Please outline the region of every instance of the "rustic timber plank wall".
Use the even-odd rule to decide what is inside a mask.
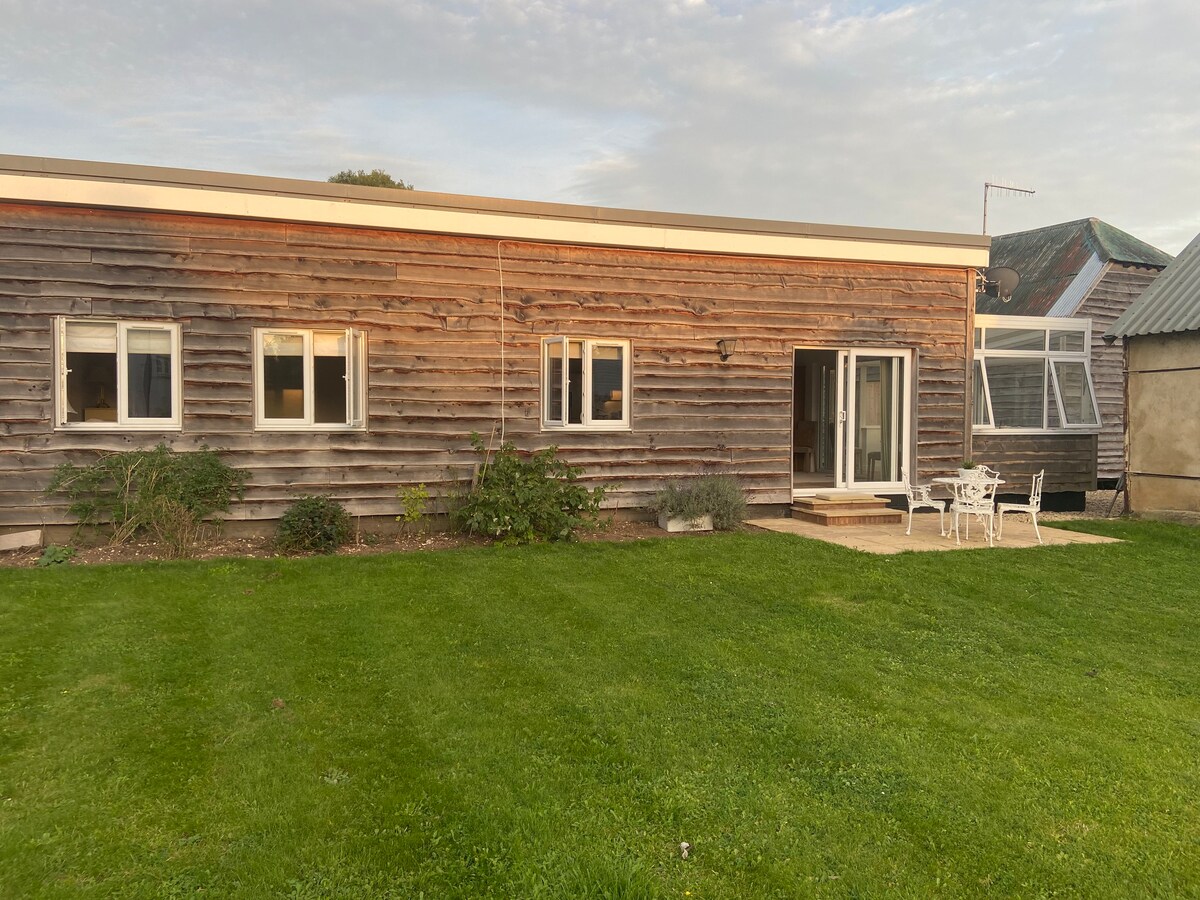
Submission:
[[[1118,479],[1125,469],[1123,345],[1119,338],[1110,345],[1104,342],[1103,336],[1117,319],[1150,285],[1161,270],[1113,263],[1078,311],[1077,317],[1091,317],[1091,355],[1093,380],[1102,427],[1097,447],[1097,476],[1102,479]]]
[[[161,440],[182,451],[207,444],[251,473],[250,487],[234,518],[276,518],[292,498],[304,493],[330,493],[357,515],[395,515],[397,486],[424,482],[440,494],[472,470],[469,433],[489,434],[500,419],[499,283],[495,240],[131,212],[0,205],[0,526],[66,522],[63,504],[40,497],[55,464],[91,462],[99,452],[151,446]],[[610,506],[638,506],[669,477],[709,471],[736,473],[757,504],[790,501],[792,346],[886,345],[914,348],[919,360],[916,429],[919,476],[950,470],[962,456],[969,279],[964,269],[735,257],[501,242],[505,291],[507,435],[525,450],[559,444],[566,459],[585,468],[589,481],[611,485]],[[56,314],[182,321],[183,431],[165,433],[53,431],[52,322]],[[252,327],[262,325],[357,327],[368,332],[368,430],[364,433],[256,432],[252,423]],[[542,432],[539,417],[540,338],[558,334],[632,341],[632,431],[597,433]],[[740,338],[741,351],[722,364],[715,341]]]
[[[1001,494],[1028,494],[1032,477],[1040,470],[1045,469],[1043,489],[1047,493],[1092,491],[1096,489],[1095,459],[1097,434],[1047,434],[1007,435],[1000,433],[977,433],[973,435],[972,456],[974,460],[999,471],[1005,482]]]

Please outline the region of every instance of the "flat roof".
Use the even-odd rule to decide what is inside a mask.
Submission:
[[[0,154],[0,200],[74,206],[126,209],[473,236],[500,239],[725,254],[887,262],[976,268],[988,265],[988,236],[683,214],[504,199],[171,168]]]

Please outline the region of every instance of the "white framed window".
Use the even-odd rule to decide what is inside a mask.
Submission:
[[[1040,432],[1099,430],[1100,424],[1090,369],[1090,319],[989,316],[976,317],[973,399],[973,422],[977,431]]]
[[[174,323],[116,320],[79,319],[57,318],[56,339],[57,378],[56,405],[56,428],[96,430],[178,430],[181,426],[181,377],[180,326]]]
[[[626,429],[630,427],[631,354],[629,341],[554,337],[542,340],[542,427],[548,429],[601,430]]]
[[[254,334],[255,427],[264,430],[350,430],[365,428],[365,390],[366,348],[365,333],[354,329],[256,328]]]

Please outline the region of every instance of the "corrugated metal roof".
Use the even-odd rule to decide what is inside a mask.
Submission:
[[[1197,236],[1113,325],[1104,337],[1109,338],[1200,330],[1200,235]]]
[[[1160,269],[1171,261],[1170,255],[1096,218],[1088,218],[1018,233],[994,237],[992,246],[991,266],[1010,266],[1021,274],[1021,282],[1008,303],[985,295],[977,297],[977,312],[986,314],[1034,316],[1073,314],[1096,281],[1091,275],[1097,265],[1115,262]],[[1067,295],[1078,299],[1069,310]]]
[[[1093,254],[1047,312],[1047,317],[1068,317],[1074,314],[1107,270],[1109,263],[1102,260],[1100,256]]]

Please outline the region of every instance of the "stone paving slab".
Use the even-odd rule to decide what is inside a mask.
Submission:
[[[963,536],[961,545],[956,543],[954,536],[944,537],[939,534],[938,515],[918,514],[914,517],[911,536],[906,534],[908,515],[900,525],[823,526],[791,518],[759,518],[748,520],[747,524],[767,530],[791,534],[837,544],[865,552],[891,554],[907,551],[938,551],[962,549],[990,549],[982,527],[977,523],[972,524],[969,537]],[[1003,540],[996,540],[995,549],[1039,547],[1035,532],[1027,516],[1005,516]],[[1080,544],[1117,543],[1119,539],[1058,529],[1039,521],[1044,546]],[[946,516],[946,525],[950,525],[950,517]]]

